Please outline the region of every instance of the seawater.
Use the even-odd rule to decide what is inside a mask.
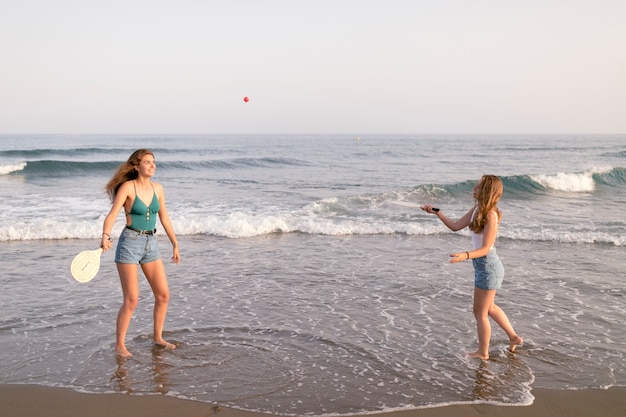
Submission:
[[[30,383],[70,387],[88,392],[159,393],[282,415],[352,414],[465,402],[514,405],[532,402],[532,387],[560,389],[602,388],[625,384],[623,323],[626,317],[623,288],[626,184],[626,136],[372,135],[285,136],[149,135],[1,135],[0,140],[0,258],[3,291],[0,297],[0,371],[3,383]],[[87,285],[72,281],[68,266],[76,252],[97,247],[102,222],[110,206],[103,188],[115,168],[140,146],[153,149],[158,164],[155,180],[165,185],[167,205],[181,245],[182,264],[166,263],[171,293],[165,336],[180,345],[171,353],[152,348],[150,340],[152,296],[144,279],[141,283],[141,300],[130,327],[128,345],[135,357],[121,362],[114,357],[114,322],[122,296],[111,252],[103,254],[100,274]],[[472,312],[472,264],[448,264],[448,254],[471,246],[466,232],[451,233],[432,215],[390,203],[396,200],[435,204],[451,217],[461,216],[472,206],[471,189],[485,172],[502,176],[506,190],[500,205],[504,215],[496,247],[506,267],[505,283],[496,298],[526,342],[516,355],[508,354],[506,336],[494,325],[490,361],[469,361],[464,354],[476,348],[476,332]],[[166,261],[171,249],[163,233],[159,245]],[[112,233],[115,237],[124,226],[121,214]]]

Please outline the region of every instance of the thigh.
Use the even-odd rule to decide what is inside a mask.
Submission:
[[[161,258],[157,260],[145,264],[141,264],[142,269],[147,280],[152,289],[155,294],[167,294],[169,290],[166,275],[165,269]]]
[[[125,298],[138,298],[139,289],[138,280],[138,268],[137,264],[116,263],[120,279],[122,290]]]
[[[486,315],[491,307],[494,303],[496,292],[496,290],[487,290],[476,287],[474,289],[474,311],[482,313]]]

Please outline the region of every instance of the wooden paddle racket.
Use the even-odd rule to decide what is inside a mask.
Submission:
[[[101,247],[96,250],[88,250],[81,252],[75,256],[71,264],[71,274],[76,281],[83,283],[87,282],[93,279],[99,270],[100,264],[100,258],[103,251]]]
[[[422,207],[418,204],[413,203],[404,201],[389,201],[389,203],[399,206],[407,207],[412,208],[419,208]],[[438,212],[439,210],[439,208],[437,208],[433,207],[432,210],[434,212]]]

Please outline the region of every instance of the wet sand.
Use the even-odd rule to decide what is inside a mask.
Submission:
[[[96,394],[84,394],[70,389],[45,387],[30,385],[0,385],[0,415],[4,417],[111,417],[202,417],[218,414],[224,417],[266,417],[270,414],[243,411],[212,404],[158,395]],[[388,417],[463,417],[469,416],[498,417],[524,417],[528,416],[555,417],[623,417],[626,412],[626,386],[604,390],[557,391],[538,389],[531,391],[535,398],[534,404],[527,406],[498,406],[481,404],[445,406],[441,407],[376,413]]]

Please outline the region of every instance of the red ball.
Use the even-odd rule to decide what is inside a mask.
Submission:
[[[248,98],[247,96],[243,98],[243,101],[247,103],[248,101],[249,103],[249,96]]]

